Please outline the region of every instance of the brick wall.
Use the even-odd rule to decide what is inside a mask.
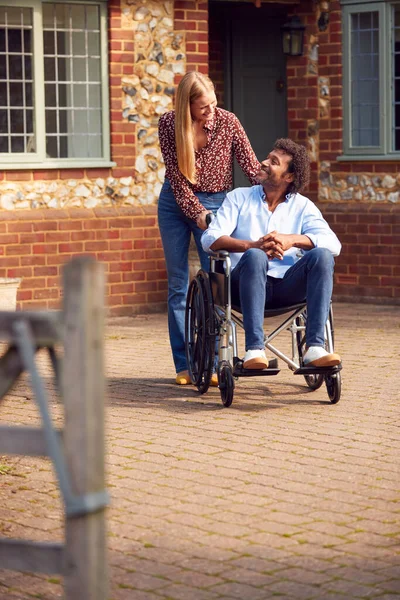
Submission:
[[[310,122],[318,121],[318,101],[317,97],[318,83],[318,74],[310,71],[309,67],[310,37],[317,34],[315,4],[309,0],[296,5],[296,13],[307,28],[304,40],[304,56],[287,57],[287,67],[286,74],[287,80],[288,136],[300,143],[307,145],[309,138],[309,130]],[[314,202],[318,196],[318,168],[317,159],[311,163],[311,176],[309,189],[307,194]],[[292,15],[289,11],[288,16]]]
[[[62,265],[76,254],[89,254],[105,264],[107,278],[106,301],[111,315],[128,315],[134,313],[166,309],[166,279],[165,264],[156,219],[156,206],[122,207],[83,209],[49,209],[2,211],[0,219],[0,277],[12,278],[21,277],[22,282],[17,295],[17,304],[19,309],[59,308],[61,295],[60,280]],[[123,20],[121,0],[108,0],[109,33],[109,69],[111,158],[117,165],[112,169],[63,169],[3,171],[0,175],[1,180],[16,182],[74,180],[79,181],[133,176],[137,151],[137,125],[124,118],[122,112],[122,79],[136,74],[134,33],[130,24]],[[208,3],[200,0],[177,0],[174,4],[174,32],[184,35],[186,70],[208,71]]]
[[[324,211],[343,244],[342,254],[336,261],[336,280],[334,292],[336,298],[348,301],[376,301],[380,303],[400,304],[400,206],[395,204],[370,202],[328,203],[320,203],[320,208]],[[343,152],[342,67],[342,37],[341,8],[339,0],[333,0],[330,4],[330,22],[326,31],[318,33],[319,50],[318,67],[318,76],[327,78],[329,89],[329,111],[319,117],[319,161],[329,164],[330,173],[345,179],[349,174],[362,175],[398,173],[398,163],[390,162],[341,162],[336,159]]]
[[[329,112],[324,116],[320,115],[319,126],[320,133],[319,145],[320,161],[336,161],[337,156],[342,153],[343,148],[342,137],[343,132],[342,95],[342,60],[341,9],[340,4],[337,0],[330,3],[329,25],[326,31],[318,33],[319,48],[318,71],[319,76],[327,78],[329,85]],[[361,172],[365,169],[359,164],[356,168]]]
[[[166,272],[156,219],[156,209],[152,206],[145,208],[97,208],[91,211],[86,209],[21,211],[3,213],[0,223],[0,277],[22,277],[22,282],[17,295],[18,309],[60,309],[61,288],[60,283],[61,269],[63,264],[77,254],[89,254],[104,263],[107,277],[106,290],[106,302],[110,315],[128,315],[136,313],[164,310],[166,306]]]
[[[108,4],[109,30],[109,82],[110,104],[110,128],[112,160],[118,164],[112,171],[113,177],[122,177],[132,175],[137,151],[135,147],[136,137],[135,125],[122,118],[121,98],[122,78],[131,76],[135,73],[134,35],[132,30],[122,28],[121,17],[121,5],[120,0],[109,0]]]
[[[179,33],[180,32],[185,36],[186,44],[186,71],[191,71],[195,70],[208,74],[208,3],[200,0],[175,0],[174,5],[174,30]]]
[[[320,207],[325,217],[338,236],[342,243],[342,252],[336,260],[335,275],[334,298],[338,300],[353,302],[376,302],[390,304],[400,304],[400,206],[392,205],[379,205],[360,203],[322,203]]]
[[[17,294],[17,307],[24,310],[60,308],[61,290],[61,269],[63,264],[75,255],[89,254],[105,264],[107,280],[106,287],[106,301],[111,315],[127,315],[140,312],[164,310],[166,306],[166,272],[156,219],[156,206],[140,207],[105,207],[92,209],[48,209],[0,211],[0,277],[23,279]],[[121,0],[108,0],[109,22],[109,56],[111,159],[118,164],[112,169],[63,169],[3,171],[0,175],[2,181],[23,182],[57,180],[63,181],[74,180],[81,181],[134,175],[136,130],[135,124],[123,119],[121,97],[122,77],[134,74],[134,38],[132,30],[121,28]],[[199,52],[207,52],[200,43],[196,48]]]

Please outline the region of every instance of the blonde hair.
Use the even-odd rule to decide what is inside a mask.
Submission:
[[[192,71],[185,74],[178,86],[175,104],[175,136],[177,159],[179,168],[183,175],[192,183],[196,183],[195,160],[195,155],[191,111],[189,105],[206,92],[214,91],[214,85],[209,77],[199,72]]]

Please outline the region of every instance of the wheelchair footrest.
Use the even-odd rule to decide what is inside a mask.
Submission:
[[[342,365],[341,364],[331,367],[326,367],[304,366],[294,371],[294,374],[303,375],[307,375],[330,374],[334,374],[342,369]]]
[[[243,369],[243,360],[237,360],[234,367],[233,371],[233,375],[237,377],[265,376],[277,375],[281,371],[278,368],[278,360],[276,359],[269,360],[269,365],[267,369]]]

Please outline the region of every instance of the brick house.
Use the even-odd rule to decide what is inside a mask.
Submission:
[[[287,135],[307,145],[312,162],[312,179],[308,195],[317,203],[342,240],[343,252],[337,261],[335,289],[336,299],[400,304],[400,173],[400,5],[390,1],[359,2],[355,0],[248,1],[208,0],[0,0],[0,278],[21,278],[17,299],[21,309],[58,308],[60,301],[60,267],[75,254],[89,253],[105,263],[107,274],[107,301],[111,315],[126,315],[165,308],[166,277],[156,220],[156,202],[163,178],[163,166],[157,139],[158,116],[172,108],[175,85],[185,71],[195,69],[209,73],[215,82],[220,105],[237,113],[261,159],[276,137]],[[304,28],[304,47],[301,55],[285,56],[282,49],[282,26],[295,22]],[[235,185],[241,184],[241,174],[235,171]]]

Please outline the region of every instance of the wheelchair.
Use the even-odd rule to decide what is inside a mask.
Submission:
[[[308,387],[312,390],[317,390],[325,383],[330,403],[335,404],[339,401],[341,393],[341,364],[333,367],[324,367],[304,366],[303,359],[305,352],[305,333],[307,317],[307,302],[283,307],[265,310],[264,317],[268,318],[284,315],[284,321],[264,338],[265,347],[277,357],[269,360],[269,368],[262,370],[243,369],[243,361],[238,357],[237,326],[243,327],[240,307],[231,304],[231,261],[229,253],[225,251],[219,251],[210,255],[210,273],[200,269],[190,283],[187,297],[185,315],[185,349],[189,373],[193,384],[201,394],[206,393],[209,387],[215,364],[222,403],[226,408],[232,405],[236,380],[241,377],[264,376],[273,376],[279,373],[278,358],[285,362],[295,375],[303,375]],[[283,331],[289,331],[291,335],[291,357],[287,356],[273,345],[272,341]],[[325,346],[328,352],[334,352],[334,332],[332,307],[331,306],[325,328]],[[218,348],[218,361],[216,365],[216,339]]]

